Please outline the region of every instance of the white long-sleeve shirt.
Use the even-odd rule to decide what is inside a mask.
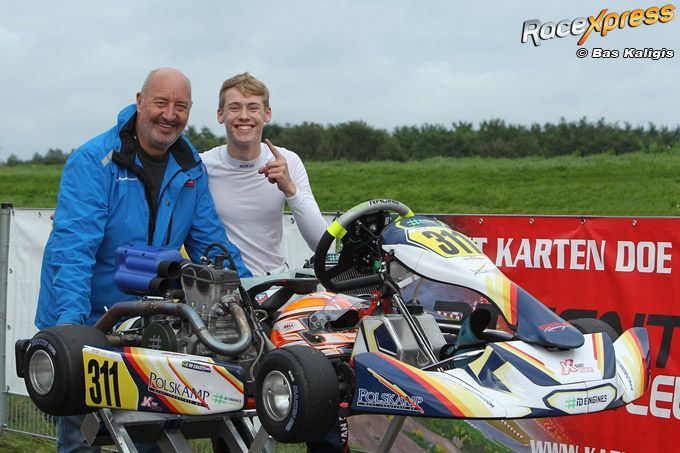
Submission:
[[[287,203],[302,235],[311,250],[315,250],[317,244],[327,227],[312,192],[304,165],[297,154],[284,148],[276,147],[286,159],[289,173],[296,187],[296,195],[287,199],[284,194],[262,174],[258,174],[258,170],[275,157],[263,142],[259,157],[251,161],[236,160],[227,153],[227,146],[223,145],[202,153],[201,157],[207,168],[209,179],[209,186],[218,214],[230,240],[239,248],[245,264],[254,275],[264,275],[268,273],[280,272],[286,264],[282,246],[284,204]]]

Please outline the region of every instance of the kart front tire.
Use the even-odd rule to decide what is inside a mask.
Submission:
[[[583,334],[604,333],[608,335],[613,342],[617,340],[620,335],[611,325],[606,322],[596,318],[580,318],[569,321],[573,326]]]
[[[302,346],[291,346],[277,349],[267,354],[262,361],[257,371],[255,394],[257,414],[266,431],[276,440],[283,443],[296,443],[312,441],[321,438],[335,426],[340,400],[338,379],[331,363],[322,352],[310,347]]]
[[[85,414],[94,410],[85,405],[85,381],[82,351],[83,345],[108,345],[105,333],[93,327],[84,325],[62,325],[45,329],[39,332],[31,339],[24,358],[24,381],[29,395],[38,408],[49,415],[62,416]]]

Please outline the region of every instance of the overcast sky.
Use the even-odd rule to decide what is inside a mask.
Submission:
[[[215,117],[218,91],[222,80],[247,70],[270,86],[274,123],[297,124],[307,121],[330,125],[357,119],[388,130],[401,125],[444,124],[500,118],[512,123],[531,124],[586,118],[645,125],[650,122],[675,128],[680,122],[680,16],[667,23],[613,30],[604,38],[593,32],[583,47],[624,51],[625,47],[673,49],[676,57],[661,60],[616,58],[608,60],[576,57],[578,36],[548,40],[538,47],[520,42],[523,21],[531,19],[551,22],[598,14],[603,7],[615,12],[663,5],[667,3],[598,1],[412,1],[408,0],[262,1],[65,1],[0,1],[0,84],[3,93],[0,114],[0,160],[14,154],[24,160],[51,147],[68,151],[112,126],[119,109],[132,102],[149,69],[169,65],[183,70],[192,81],[194,102],[189,124],[225,134]]]

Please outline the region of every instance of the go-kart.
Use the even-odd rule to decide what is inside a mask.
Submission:
[[[586,319],[566,322],[501,273],[471,239],[433,218],[414,215],[408,207],[395,200],[370,200],[351,209],[334,221],[320,240],[314,258],[314,278],[270,278],[245,288],[234,272],[224,267],[224,257],[211,264],[183,264],[181,272],[182,291],[166,289],[164,296],[117,304],[94,326],[61,326],[40,331],[33,339],[17,341],[17,372],[23,376],[31,398],[41,410],[58,415],[76,414],[102,408],[189,414],[228,413],[255,406],[264,429],[279,442],[301,442],[319,438],[332,428],[337,416],[370,413],[431,417],[493,419],[573,415],[617,408],[642,396],[649,381],[649,343],[645,328],[631,328],[620,335],[600,320]],[[333,242],[342,247],[338,255],[328,253]],[[317,291],[317,281],[328,291]]]

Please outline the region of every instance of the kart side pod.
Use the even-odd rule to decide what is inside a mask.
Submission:
[[[19,340],[15,345],[17,357],[17,376],[23,377],[32,400],[42,411],[52,415],[63,416],[85,414],[97,408],[107,408],[196,415],[229,412],[243,409],[246,400],[244,391],[245,381],[243,370],[240,366],[229,362],[216,362],[208,357],[133,347],[116,348],[108,345],[106,336],[94,327],[82,325],[62,325],[42,330],[29,340]],[[99,348],[91,345],[106,345]]]
[[[614,342],[604,333],[586,334],[584,345],[577,349],[552,350],[518,340],[488,343],[477,359],[463,367],[445,370],[423,370],[380,352],[370,352],[359,354],[354,357],[357,384],[351,408],[356,411],[389,414],[404,414],[429,417],[490,419],[549,417],[590,413],[617,408],[642,396],[648,386],[649,372],[649,344],[646,329],[632,327]]]
[[[228,412],[242,409],[245,403],[244,386],[241,367],[224,363],[215,363],[211,358],[133,347],[114,350],[85,346],[82,351],[85,376],[85,396],[87,406],[194,415]]]
[[[381,316],[368,316],[363,318],[360,325],[352,355],[352,357],[363,352],[382,352],[391,356],[402,362],[418,367],[426,366],[430,363],[422,352],[404,317],[400,315],[385,315]],[[428,314],[422,314],[414,316],[424,332],[436,356],[446,342],[433,316]]]

